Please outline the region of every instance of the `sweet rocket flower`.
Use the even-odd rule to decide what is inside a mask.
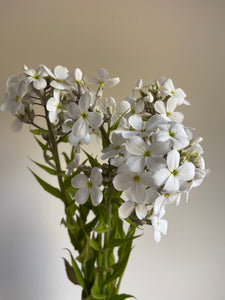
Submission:
[[[150,186],[152,184],[150,175],[148,173],[140,172],[141,173],[135,172],[130,172],[128,169],[124,168],[122,172],[116,175],[113,180],[113,184],[115,188],[119,191],[124,191],[129,190],[129,192],[135,195],[138,195],[143,200],[146,196],[146,186]]]
[[[165,235],[167,234],[168,224],[167,220],[164,220],[156,216],[154,216],[150,219],[152,220],[152,225],[154,229],[154,241],[158,243],[159,241],[160,243],[161,237],[161,233]]]
[[[111,79],[109,78],[109,74],[107,70],[103,68],[98,68],[97,73],[97,78],[90,76],[85,76],[85,80],[90,84],[91,84],[102,87],[103,88],[104,86],[109,87],[113,87],[117,85],[120,81],[121,80],[117,77]]]
[[[61,109],[59,108],[60,104],[60,91],[58,90],[54,90],[53,95],[55,97],[51,97],[47,102],[47,103],[46,107],[49,112],[49,119],[51,123],[54,123],[56,120],[58,114],[60,113]]]
[[[169,141],[171,145],[171,147],[175,149],[180,150],[188,146],[189,144],[189,142],[188,137],[183,125],[178,123],[170,122],[172,123],[162,124],[158,126],[159,130],[154,136],[156,141],[166,142]]]
[[[109,97],[105,99],[104,100],[104,105],[100,105],[99,108],[102,113],[108,118],[109,118],[114,122],[115,122],[124,114],[130,110],[130,103],[124,100],[117,104],[114,98],[113,97]],[[127,122],[123,116],[120,122],[121,126]]]
[[[154,105],[155,110],[167,120],[169,121],[171,120],[180,123],[182,122],[184,117],[182,113],[180,112],[174,112],[175,108],[176,110],[177,104],[176,99],[170,98],[169,97],[166,104],[161,100],[156,101]]]
[[[180,187],[182,183],[193,179],[195,174],[195,169],[194,165],[190,162],[185,162],[180,167],[180,155],[178,151],[174,149],[169,152],[167,156],[167,167],[162,168],[154,173],[152,177],[155,184],[160,187],[160,186],[164,185],[163,187],[163,191],[167,193],[175,193],[179,191],[180,191]]]
[[[126,149],[128,153],[128,157],[126,161],[126,164],[129,170],[133,172],[141,172],[144,168],[146,166],[152,171],[154,171],[159,168],[162,167],[165,162],[163,156],[169,152],[170,148],[168,143],[160,142],[150,144],[150,145],[145,142],[141,137],[137,136],[133,136],[133,137],[127,140],[125,144]]]
[[[163,83],[162,88],[161,94],[165,96],[170,96],[170,99],[175,100],[178,105],[184,104],[189,105],[191,104],[186,100],[185,99],[186,95],[182,89],[180,88],[175,89],[175,88],[171,79],[168,79]]]
[[[135,114],[136,115],[132,115],[129,119],[129,123],[132,127],[132,128],[136,130],[129,130],[130,134],[128,132],[123,134],[123,136],[127,138],[133,136],[133,135],[137,135],[141,137],[150,136],[154,133],[154,130],[164,123],[165,123],[165,119],[163,118],[159,115],[155,115],[148,119],[150,120],[144,122],[140,116]]]
[[[112,138],[112,144],[111,144],[106,148],[102,150],[102,153],[104,153],[101,158],[102,160],[110,158],[117,156],[117,155],[125,152],[125,146],[123,145],[124,141],[124,139],[121,135],[113,133]]]
[[[33,83],[34,88],[38,90],[41,90],[45,88],[47,84],[47,83],[44,77],[48,76],[47,75],[46,71],[44,70],[42,66],[39,66],[37,70],[33,69],[25,69],[24,73],[29,76],[26,79],[28,83]]]
[[[22,113],[23,113],[24,109],[24,103],[25,101],[24,96],[27,94],[28,90],[28,85],[26,81],[24,80],[18,81],[18,79],[14,76],[10,78],[9,79],[7,85],[7,92],[3,99],[3,102],[1,106],[1,111],[7,111],[9,110],[14,116],[17,112]]]
[[[131,215],[131,214],[135,209],[135,212],[137,216],[140,220],[146,217],[148,210],[147,205],[148,205],[154,201],[156,197],[155,191],[152,191],[152,189],[148,189],[145,194],[141,195],[138,195],[130,192],[130,190],[125,191],[122,195],[121,198],[125,200],[125,201],[119,208],[119,214],[121,218],[126,218]]]
[[[42,65],[43,68],[46,73],[54,79],[50,82],[50,85],[54,88],[59,90],[63,90],[68,89],[69,85],[69,84],[67,81],[67,80],[69,77],[69,72],[67,68],[59,65],[54,68],[54,72],[53,72],[48,68],[46,66]]]
[[[78,106],[76,103],[72,102],[68,105],[67,110],[68,114],[71,118],[76,120],[73,126],[72,131],[73,135],[79,139],[82,139],[88,134],[89,130],[89,126],[94,129],[96,129],[100,127],[103,121],[102,115],[98,112],[93,112],[89,111],[89,109],[91,102],[91,97],[89,93],[84,93],[79,100]]]
[[[103,197],[101,189],[99,187],[101,186],[102,182],[102,176],[100,171],[98,168],[94,167],[91,172],[90,179],[89,179],[83,174],[79,174],[74,177],[71,181],[71,183],[73,187],[78,189],[75,196],[75,201],[79,204],[83,204],[88,201],[89,194],[93,205],[96,206],[102,202]]]

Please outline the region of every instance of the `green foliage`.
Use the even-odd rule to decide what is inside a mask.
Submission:
[[[110,298],[110,300],[123,300],[129,298],[135,298],[136,299],[134,296],[126,294],[121,294],[119,295],[115,295]]]
[[[83,149],[82,149],[84,153],[85,153],[92,168],[96,167],[100,168],[98,167],[101,167],[101,163],[100,165],[96,158],[94,158],[88,153]]]
[[[62,194],[60,190],[47,183],[47,182],[42,179],[29,168],[28,168],[30,171],[34,176],[38,182],[43,188],[46,191],[52,195],[60,199],[61,201],[62,199]]]
[[[31,161],[44,170],[48,173],[52,175],[59,175],[57,171],[55,169],[51,168],[48,167],[35,161],[31,159]]]

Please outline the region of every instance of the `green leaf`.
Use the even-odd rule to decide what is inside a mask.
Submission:
[[[28,168],[30,171],[34,176],[38,182],[43,188],[46,191],[56,197],[63,201],[62,199],[62,195],[60,190],[54,187],[46,182],[42,179],[29,168]]]
[[[85,287],[85,283],[82,275],[71,254],[72,263],[72,267],[65,258],[63,258],[64,260],[66,271],[68,277],[70,281],[74,283],[75,285],[79,285],[83,287],[83,288]]]
[[[119,295],[115,295],[110,298],[110,300],[123,300],[129,298],[135,298],[135,299],[137,298],[131,295],[125,294],[121,294]]]
[[[128,110],[124,112],[121,116],[109,129],[109,133],[112,131],[117,129],[121,120],[124,116],[130,109],[128,109]]]
[[[89,161],[92,168],[97,167],[101,167],[101,163],[100,165],[99,162],[98,163],[97,159],[94,158],[88,153],[83,149],[82,148],[83,152],[87,155]]]
[[[127,243],[131,242],[135,239],[143,235],[142,234],[132,237],[125,238],[121,239],[114,239],[109,242],[108,247],[108,248],[117,247]]]
[[[79,283],[77,279],[73,268],[68,262],[65,258],[63,258],[65,265],[67,276],[70,281],[76,285],[79,285]]]
[[[95,229],[94,227],[94,231],[98,233],[104,233],[110,230],[109,229],[106,225],[107,224],[101,223],[99,222],[97,226],[96,227]]]
[[[84,265],[94,256],[94,252],[92,248],[90,246],[87,240],[85,247],[84,247],[82,252],[81,253],[76,259]]]
[[[94,240],[93,240],[87,236],[91,247],[95,250],[100,251],[102,251],[101,245],[97,242]]]
[[[31,159],[30,158],[31,161],[44,170],[48,173],[52,175],[58,175],[57,171],[55,169],[51,168],[48,167],[35,161]]]
[[[95,299],[105,299],[107,295],[102,293],[101,291],[101,287],[102,283],[99,276],[99,273],[96,271],[95,281],[94,284],[91,289],[91,294],[94,298]]]
[[[43,130],[37,129],[30,129],[30,132],[35,135],[41,135],[42,131]]]
[[[96,286],[94,285],[91,290],[91,293],[95,300],[96,299],[105,299],[107,295],[101,293],[99,290],[98,286]]]
[[[63,155],[66,163],[68,165],[70,162],[70,160],[66,152],[62,152]]]
[[[85,285],[85,284],[83,276],[75,260],[72,255],[70,250],[68,249],[66,249],[70,254],[72,265],[74,273],[74,277],[75,277],[79,285],[83,287],[84,289]]]
[[[47,151],[46,150],[51,152],[51,150],[46,142],[46,144],[44,144],[38,139],[34,136],[35,139],[39,145],[42,149],[43,151]]]

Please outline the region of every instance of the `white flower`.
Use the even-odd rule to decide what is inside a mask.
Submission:
[[[167,193],[175,193],[179,191],[182,183],[193,179],[195,175],[195,169],[194,165],[190,162],[186,162],[180,166],[179,167],[180,159],[180,155],[178,151],[174,149],[169,152],[167,156],[167,167],[162,168],[156,171],[153,175],[153,179],[156,186],[159,186],[164,185],[163,187],[163,191]]]
[[[189,105],[191,104],[186,100],[185,99],[186,95],[182,89],[180,88],[175,89],[175,88],[171,79],[167,79],[167,80],[163,82],[161,94],[165,96],[170,96],[170,99],[175,100],[178,105],[184,104]]]
[[[63,90],[68,89],[69,84],[67,81],[67,80],[69,77],[69,72],[67,68],[63,66],[59,65],[54,68],[54,72],[53,72],[48,68],[46,66],[42,65],[43,68],[49,76],[51,76],[54,80],[51,81],[50,84],[53,88],[60,90]]]
[[[166,104],[161,100],[156,101],[154,105],[155,110],[160,114],[167,120],[169,121],[170,120],[180,123],[182,122],[184,117],[182,113],[180,112],[174,112],[177,106],[177,102],[173,98],[169,98]]]
[[[56,119],[58,114],[61,110],[59,107],[60,105],[60,91],[58,90],[54,90],[53,95],[55,97],[51,97],[47,102],[47,103],[46,107],[49,112],[49,119],[51,123],[54,123]]]
[[[105,115],[111,118],[113,122],[115,122],[125,113],[129,111],[130,107],[130,103],[124,100],[117,104],[114,98],[113,97],[109,97],[105,99],[104,100],[104,105],[99,106],[99,108],[102,112]],[[123,116],[121,120],[119,126],[122,126],[127,122]]]
[[[133,172],[129,171],[125,166],[121,169],[121,173],[118,174],[114,177],[113,182],[114,187],[119,191],[124,191],[129,190],[130,193],[134,195],[138,195],[138,197],[142,198],[142,199],[146,197],[146,186],[150,186],[152,185],[152,181],[150,176],[149,173],[141,172]]]
[[[37,70],[33,69],[25,69],[24,73],[27,75],[28,75],[27,80],[30,84],[32,82],[35,89],[40,90],[44,89],[46,87],[47,83],[44,77],[46,77],[46,72],[43,68],[42,66],[43,65],[39,66]]]
[[[157,127],[160,129],[155,135],[155,140],[158,141],[165,142],[169,141],[171,144],[172,148],[179,150],[180,150],[188,146],[189,144],[189,142],[188,137],[182,124],[176,123],[170,122],[172,123],[162,124]]]
[[[167,234],[168,224],[167,220],[162,219],[156,216],[154,216],[150,219],[152,220],[152,225],[154,229],[154,241],[158,243],[159,241],[160,243],[161,237],[161,233],[165,235]]]
[[[136,115],[132,115],[129,119],[129,123],[135,131],[124,132],[123,135],[126,138],[130,137],[134,135],[138,135],[142,137],[149,136],[151,136],[156,128],[158,128],[161,124],[166,122],[164,118],[159,115],[154,115],[147,121],[143,121],[141,117],[140,116],[135,114]]]
[[[102,150],[102,153],[104,153],[101,158],[102,160],[114,157],[119,154],[125,152],[125,146],[123,145],[124,141],[124,139],[121,135],[114,133],[112,135],[112,144],[111,144],[106,148]]]
[[[122,194],[121,198],[125,200],[125,201],[119,208],[119,214],[121,218],[126,218],[131,215],[131,214],[135,209],[135,212],[137,216],[140,220],[146,217],[148,210],[148,209],[147,205],[151,203],[155,200],[156,196],[155,193],[155,189],[153,192],[153,189],[148,189],[145,194],[143,194],[139,195],[135,193],[131,193],[131,191],[127,190]]]
[[[153,171],[159,168],[165,163],[163,156],[168,153],[170,149],[168,143],[160,142],[153,143],[149,145],[142,138],[138,136],[133,136],[133,137],[126,141],[126,142],[125,146],[128,153],[128,157],[126,162],[127,168],[133,172],[141,172],[144,168],[146,166],[152,171]]]
[[[22,113],[23,113],[24,109],[24,101],[25,103],[24,96],[27,94],[28,90],[28,86],[27,82],[23,80],[19,82],[18,82],[16,77],[14,76],[10,77],[7,83],[7,92],[3,99],[3,101],[1,107],[1,111],[7,111],[9,110],[14,116],[17,112]]]
[[[109,74],[107,70],[103,68],[98,68],[97,73],[97,78],[90,76],[85,76],[85,80],[90,84],[91,84],[102,87],[103,88],[104,86],[109,87],[113,87],[117,85],[120,81],[121,80],[117,77],[111,79],[109,78]]]
[[[87,202],[87,201],[90,194],[91,200],[93,205],[96,206],[102,202],[103,197],[101,189],[99,187],[101,186],[102,182],[102,176],[100,171],[98,168],[94,167],[91,172],[90,179],[89,179],[83,174],[79,174],[74,177],[71,181],[71,183],[74,188],[78,188],[78,189],[75,196],[75,201],[79,204],[83,204]]]
[[[127,96],[125,100],[130,103],[130,111],[127,116],[128,118],[133,115],[135,114],[139,114],[139,113],[143,112],[145,105],[144,101],[142,99],[138,100],[136,98],[129,96],[128,98]]]
[[[103,121],[102,115],[98,112],[90,112],[89,109],[91,102],[91,97],[89,93],[84,93],[79,100],[79,104],[77,106],[77,104],[73,102],[69,104],[67,110],[70,117],[76,120],[73,126],[72,131],[73,135],[79,139],[82,139],[88,134],[89,130],[89,126],[94,129],[98,129],[101,125]]]

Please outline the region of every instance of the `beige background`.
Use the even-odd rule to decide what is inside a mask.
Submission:
[[[23,64],[33,67],[43,64],[53,67],[59,64],[65,65],[71,70],[79,66],[84,73],[93,75],[99,66],[107,68],[113,76],[119,76],[122,82],[119,86],[109,91],[118,101],[129,95],[136,79],[142,77],[145,81],[150,81],[161,75],[173,78],[176,86],[184,89],[192,106],[182,110],[185,114],[185,125],[195,127],[197,136],[203,136],[206,162],[211,171],[211,176],[207,177],[201,187],[192,191],[188,205],[183,202],[179,207],[171,206],[166,215],[169,222],[168,235],[158,244],[153,243],[153,232],[151,228],[145,228],[145,235],[137,241],[120,291],[134,294],[140,300],[225,300],[224,278],[225,226],[224,171],[225,167],[224,152],[224,121],[225,102],[224,98],[225,52],[225,2],[217,0],[178,1],[116,0],[112,1],[84,0],[46,0],[1,0],[0,21],[0,45],[1,51],[0,62],[0,93],[1,99],[5,92],[5,83],[10,74],[21,74]],[[48,196],[34,180],[26,167],[32,165],[28,157],[41,161],[41,155],[26,127],[18,134],[12,133],[10,128],[13,118],[9,113],[1,113],[0,125],[1,145],[0,149],[1,171],[0,188],[1,192],[0,225],[0,300],[17,300],[66,300],[79,299],[80,289],[70,284],[65,275],[62,257],[67,255],[63,248],[69,246],[65,229],[59,225],[64,209],[57,200]]]

